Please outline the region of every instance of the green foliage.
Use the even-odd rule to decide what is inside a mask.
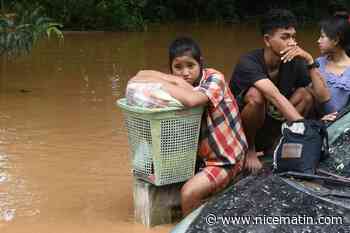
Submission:
[[[187,21],[196,21],[205,20],[229,22],[238,21],[254,20],[270,8],[286,8],[293,11],[301,22],[310,21],[317,21],[327,13],[328,4],[332,1],[336,1],[348,7],[350,6],[350,0],[330,0],[326,1],[312,0],[258,0],[169,0],[1,0],[2,3],[9,8],[19,4],[29,6],[38,5],[42,6],[48,16],[53,19],[64,24],[66,29],[75,30],[143,30],[147,28],[147,24],[154,22],[167,22],[176,20]]]
[[[128,29],[126,30],[139,29],[143,29],[145,26],[145,21],[142,15],[142,8],[144,8],[147,2],[146,0],[134,0],[130,1],[120,0],[105,1],[105,0],[100,2],[97,6],[97,12],[101,20],[105,19],[106,24],[111,28]]]
[[[0,55],[6,55],[11,57],[19,55],[22,53],[28,53],[36,42],[41,38],[46,36],[50,37],[53,33],[61,39],[63,38],[63,34],[59,29],[62,25],[53,21],[49,18],[42,15],[42,8],[38,7],[37,8],[25,10],[24,9],[20,10],[15,14],[5,14],[0,17]]]
[[[205,15],[208,15],[210,19],[214,19],[224,21],[231,21],[236,20],[238,16],[236,10],[237,6],[235,2],[236,1],[228,0],[211,0],[213,1],[209,1],[205,10]]]
[[[125,30],[144,29],[146,24],[142,14],[142,10],[148,1],[146,0],[35,0],[25,0],[20,2],[23,5],[30,5],[37,4],[41,6],[45,9],[47,15],[65,25],[65,28],[76,30],[89,30],[93,29],[104,30]]]

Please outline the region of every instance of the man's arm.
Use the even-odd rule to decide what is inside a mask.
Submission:
[[[296,109],[285,96],[283,96],[275,85],[271,80],[267,79],[260,79],[262,80],[257,81],[254,85],[257,89],[263,93],[264,97],[274,105],[282,114],[288,121],[293,121],[298,120],[303,118],[298,112]]]
[[[210,99],[203,93],[198,91],[194,91],[192,85],[191,85],[181,78],[173,75],[166,74],[161,72],[150,70],[139,71],[133,78],[128,81],[133,82],[154,82],[162,84],[162,88],[167,92],[173,97],[180,101],[184,106],[188,107],[192,107],[206,104]]]
[[[319,103],[327,102],[330,98],[330,93],[325,81],[324,77],[320,73],[318,68],[314,67],[314,68],[309,69],[309,73],[311,80],[312,83],[311,88],[313,94],[316,98]],[[300,57],[304,59],[308,65],[314,64],[314,60],[312,56],[307,52],[298,46],[297,45],[295,46],[289,47],[282,51],[281,52],[283,55],[281,59],[283,63],[291,61],[294,57]]]
[[[309,70],[310,77],[312,81],[311,89],[313,94],[316,98],[319,103],[323,103],[329,100],[331,96],[328,88],[324,78],[321,74],[318,68],[313,68]]]

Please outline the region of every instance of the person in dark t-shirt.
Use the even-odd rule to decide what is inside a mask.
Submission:
[[[235,95],[241,111],[242,121],[249,145],[245,163],[245,168],[254,173],[261,169],[262,165],[257,156],[257,151],[267,151],[272,149],[274,142],[280,134],[280,126],[283,121],[293,121],[301,119],[305,117],[316,102],[322,104],[330,99],[330,95],[324,80],[318,69],[318,65],[310,54],[299,46],[296,41],[296,20],[294,15],[290,11],[281,9],[275,9],[269,11],[263,18],[261,26],[264,44],[264,48],[255,50],[242,56],[235,68],[230,81],[230,89]]]

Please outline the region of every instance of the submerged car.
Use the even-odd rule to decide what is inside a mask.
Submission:
[[[247,176],[214,197],[182,220],[171,232],[176,233],[193,233],[208,232],[223,233],[230,232],[253,233],[266,233],[275,232],[281,233],[306,232],[329,233],[337,232],[346,233],[350,232],[350,108],[344,111],[327,129],[329,135],[330,157],[319,165],[319,173],[315,175],[287,175],[273,174],[271,169],[266,169],[257,176]]]

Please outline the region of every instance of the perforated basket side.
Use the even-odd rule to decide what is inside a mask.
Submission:
[[[157,149],[160,149],[154,155],[154,160],[156,176],[156,185],[163,185],[185,181],[194,175],[194,171],[198,144],[198,139],[201,120],[201,115],[194,115],[190,116],[185,116],[169,119],[160,120],[158,123],[160,125],[160,129],[159,142],[159,147],[157,144]],[[154,135],[152,135],[153,139]]]
[[[131,156],[133,169],[136,176],[143,179],[148,179],[154,172],[152,144],[151,127],[150,120],[140,118],[136,115],[125,113],[125,121],[128,133],[129,148]]]
[[[121,108],[125,117],[125,121],[128,133],[129,146],[134,174],[140,178],[150,182],[156,185],[163,185],[185,181],[193,176],[194,172],[198,143],[199,134],[203,107],[187,109],[176,109],[170,108],[166,110],[144,111],[138,107],[136,112],[134,108],[125,105],[125,99],[118,100],[118,104]]]

